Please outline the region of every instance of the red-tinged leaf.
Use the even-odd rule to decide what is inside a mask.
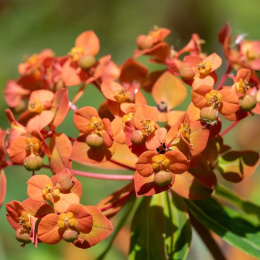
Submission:
[[[74,116],[73,120],[76,127],[81,133],[89,133],[91,132],[88,126],[88,122],[89,124],[92,117],[99,117],[97,110],[95,108],[88,106],[77,110],[74,115]]]
[[[27,182],[28,186],[27,191],[28,197],[36,201],[42,201],[44,200],[42,191],[44,190],[47,185],[50,185],[50,187],[54,187],[53,186],[51,179],[46,175],[33,175]]]
[[[213,88],[211,86],[207,85],[201,85],[192,91],[192,101],[195,106],[200,109],[206,106],[207,106],[207,101],[205,97],[207,93],[209,93]]]
[[[33,243],[35,248],[37,248],[38,241],[37,228],[36,229],[37,221],[38,219],[32,216],[30,216],[30,221],[31,227],[30,238],[32,242]]]
[[[217,80],[217,76],[215,72],[211,72],[210,75],[203,77],[199,76],[201,77],[196,77],[191,84],[191,85],[194,90],[201,86],[202,85],[207,85],[213,87]]]
[[[168,111],[172,109],[183,102],[185,100],[187,93],[186,87],[182,81],[177,77],[171,74],[171,73],[167,71],[165,72],[160,77],[157,81],[156,81],[152,90],[152,95],[157,104],[162,104],[160,103],[165,102],[167,105]]]
[[[160,128],[156,130],[155,133],[148,136],[145,143],[147,149],[150,150],[155,150],[160,146],[163,141],[164,143],[165,137],[166,139],[167,130],[164,128]]]
[[[143,198],[138,207],[133,218],[131,226],[131,241],[129,253],[129,260],[140,260],[147,259],[154,260],[177,259],[185,259],[189,250],[189,246],[191,241],[191,227],[186,207],[182,198],[171,192],[166,192],[147,198]]]
[[[69,193],[60,193],[59,195],[59,199],[56,201],[54,201],[53,205],[56,212],[61,213],[66,211],[71,204],[79,204],[80,200],[79,196],[75,193],[71,192]]]
[[[115,92],[118,91],[124,91],[125,89],[119,83],[110,81],[103,81],[103,82],[101,86],[101,90],[103,94],[107,99],[117,102],[117,100],[115,98]]]
[[[100,201],[97,205],[97,206],[103,213],[107,218],[111,218],[112,217],[120,211],[124,205],[133,197],[131,196],[134,192],[134,185],[133,181],[122,188],[116,191]]]
[[[195,156],[199,154],[206,148],[210,132],[210,130],[202,126],[201,122],[199,121],[192,121],[190,125],[190,131],[191,129],[190,136],[190,144],[192,145],[191,154],[193,156]]]
[[[239,182],[248,177],[254,172],[259,163],[259,155],[257,152],[251,151],[231,151],[226,153],[219,157],[218,162],[217,168],[220,172],[223,178],[224,178],[229,181],[234,182]]]
[[[6,204],[6,210],[9,216],[17,223],[19,222],[19,217],[20,217],[22,212],[25,211],[25,210],[21,202],[17,201],[12,201]]]
[[[251,70],[243,68],[242,68],[238,70],[237,73],[235,80],[235,82],[239,82],[241,78],[242,79],[244,80],[242,81],[250,82],[251,74]]]
[[[123,166],[125,166],[129,168],[135,169],[135,165],[138,159],[138,157],[130,151],[128,147],[125,145],[118,144],[114,142],[113,147],[114,152],[112,157],[110,161],[115,162]]]
[[[194,200],[203,199],[209,197],[213,191],[213,189],[210,189],[204,185],[193,176],[192,176],[188,171],[184,173],[179,175],[175,175],[175,182],[171,188],[171,189],[179,195],[185,198]]]
[[[181,174],[187,170],[189,166],[189,162],[184,154],[178,151],[174,151],[174,150],[172,151],[168,151],[164,154],[167,159],[169,159],[170,163],[169,162],[168,170],[172,172],[174,174]]]
[[[65,63],[62,68],[61,75],[62,79],[66,87],[78,85],[85,79],[85,72],[79,68],[77,64],[69,59],[65,62]]]
[[[180,116],[181,116],[186,112],[182,111],[177,111],[176,110],[168,112],[168,118],[167,125],[171,127],[175,125],[178,121]]]
[[[54,113],[54,118],[51,124],[52,124],[52,126],[56,128],[58,126],[62,123],[67,114],[69,110],[69,106],[68,89],[66,88],[61,89],[57,90],[54,96],[54,99],[52,103],[53,108],[52,110]]]
[[[142,154],[136,163],[136,169],[140,175],[144,177],[148,177],[154,174],[154,170],[152,166],[152,158],[157,155],[157,152],[155,151],[147,151],[143,153]]]
[[[74,245],[80,248],[84,248],[85,249],[93,246],[100,242],[110,235],[113,230],[113,228],[112,224],[106,217],[97,207],[93,206],[87,206],[85,207],[90,214],[93,218],[93,223],[92,230],[87,234],[80,234],[80,241],[78,238],[75,242],[74,240]]]
[[[222,60],[220,56],[219,56],[215,53],[213,53],[203,60],[203,62],[210,62],[211,64],[211,71],[213,71],[220,67],[222,63]]]
[[[153,86],[158,79],[165,71],[154,71],[150,73],[142,80],[141,85],[142,89],[148,92],[152,92],[151,91],[153,87]]]
[[[114,141],[120,144],[125,144],[126,142],[125,138],[125,134],[124,129],[123,122],[122,118],[118,117],[117,117],[112,121],[111,125],[112,127],[113,137]]]
[[[56,244],[60,241],[62,240],[62,236],[65,230],[64,229],[60,229],[57,223],[59,219],[59,216],[56,214],[49,214],[42,218],[42,219],[38,227],[38,237],[43,243],[48,244]]]
[[[84,55],[93,55],[93,56],[97,55],[100,49],[100,45],[99,40],[95,33],[91,30],[90,31],[86,31],[80,34],[77,38],[75,42],[75,46],[78,47],[83,47],[84,51]]]
[[[72,212],[77,224],[76,225],[77,230],[83,233],[88,233],[91,231],[93,224],[93,218],[86,208],[83,205],[79,204],[72,204],[67,208],[67,212]]]
[[[26,144],[26,137],[22,136],[20,136],[16,138],[12,140],[12,141],[9,148],[9,156],[12,162],[19,164],[23,164],[23,162],[26,156],[26,148],[25,150]]]
[[[63,169],[68,168],[70,169],[71,167],[70,155],[72,150],[72,146],[70,141],[66,135],[64,134],[55,134],[50,140],[50,148],[51,152],[50,165],[51,169],[54,174],[61,172]]]
[[[7,183],[5,174],[3,170],[1,170],[0,175],[0,207],[1,207],[4,201],[6,193]]]
[[[137,129],[143,129],[143,124],[142,122],[149,119],[150,120],[156,122],[158,118],[158,113],[156,108],[155,107],[145,106],[138,106],[135,112],[134,117],[134,124]]]
[[[129,58],[126,62],[122,64],[121,69],[121,73],[119,78],[120,82],[132,83],[134,81],[139,81],[144,78],[147,74],[148,73],[148,69],[145,66],[134,59],[133,58]]]
[[[54,115],[54,113],[52,111],[46,110],[44,111],[43,111],[38,115],[36,115],[28,121],[27,126],[27,130],[30,132],[34,130],[36,130],[40,131],[45,127],[50,124],[53,119]]]
[[[44,105],[46,101],[47,102],[51,102],[53,100],[54,94],[53,92],[49,90],[42,89],[40,90],[36,90],[31,93],[28,103],[31,104],[29,103],[34,103],[35,101],[42,102]]]
[[[217,183],[217,179],[212,169],[212,168],[209,167],[208,163],[204,158],[203,156],[198,156],[191,161],[191,166],[188,171],[192,175],[199,181],[204,185],[210,189],[214,189]]]
[[[173,174],[172,175],[172,180],[170,184],[168,185],[162,186],[162,187],[155,185],[154,180],[154,174],[153,174],[148,177],[142,177],[136,170],[134,177],[135,190],[136,194],[137,197],[146,196],[150,196],[155,194],[160,193],[164,191],[169,189],[173,184],[175,180],[175,176],[178,176]]]
[[[108,149],[104,144],[101,148],[90,148],[87,144],[85,140],[86,140],[86,136],[84,135],[80,135],[73,145],[72,150],[70,157],[70,159],[78,162],[83,164],[85,163],[89,164],[90,163],[95,163],[104,162],[108,160],[112,157],[114,151],[113,147],[112,147]]]
[[[228,116],[237,112],[239,108],[239,103],[238,98],[235,92],[232,91],[230,87],[225,87],[219,91],[222,96],[222,101],[221,105],[219,109],[220,113],[224,116]]]

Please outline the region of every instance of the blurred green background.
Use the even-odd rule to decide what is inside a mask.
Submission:
[[[147,33],[155,25],[168,28],[173,32],[166,41],[179,49],[189,41],[192,33],[197,33],[207,42],[203,47],[203,51],[209,53],[217,52],[220,56],[224,56],[218,40],[218,33],[226,21],[230,23],[233,35],[246,33],[248,39],[260,39],[259,26],[260,19],[259,12],[260,4],[259,0],[244,1],[240,0],[234,1],[202,0],[198,1],[190,0],[141,0],[123,0],[95,1],[73,0],[0,0],[0,88],[2,92],[8,79],[14,79],[18,77],[17,66],[23,59],[24,55],[29,55],[40,52],[43,48],[52,48],[57,55],[64,55],[73,47],[76,37],[85,30],[93,30],[100,39],[101,49],[98,57],[108,54],[112,54],[112,58],[118,65],[134,54],[136,36]],[[28,260],[85,259],[95,259],[107,243],[107,240],[89,250],[81,250],[63,242],[55,246],[40,245],[35,250],[31,244],[22,249],[15,239],[14,232],[5,219],[5,207],[0,210],[0,260],[24,259]],[[240,123],[235,131],[225,136],[225,142],[232,145],[237,149],[259,149],[259,117],[251,117]],[[8,182],[8,188],[5,203],[15,200],[23,200],[27,198],[26,191],[26,182],[31,175],[21,167],[13,167],[5,170]],[[101,199],[117,188],[121,187],[125,183],[97,180],[81,179],[84,187],[82,203],[94,205]],[[259,194],[256,183],[259,179],[256,174],[245,182],[233,187],[248,199],[258,202]],[[84,96],[77,105],[80,107],[88,105],[96,107],[103,99],[102,95],[96,91],[94,87],[89,86]],[[124,254],[128,246],[128,229],[121,233],[121,240],[125,245],[125,249],[117,241],[116,248],[109,253],[106,259],[110,260],[124,259],[128,258]],[[194,236],[191,253],[187,259],[191,260],[212,258]],[[0,127],[5,130],[8,126],[4,111],[6,107],[2,93],[0,97]],[[78,132],[71,126],[72,112],[59,130],[65,130],[72,136],[76,137]],[[225,69],[225,62],[219,71],[220,75]],[[40,173],[49,173],[45,170]],[[71,88],[70,92],[76,91]]]

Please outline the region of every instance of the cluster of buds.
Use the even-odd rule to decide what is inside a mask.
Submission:
[[[216,173],[220,173],[227,180],[237,182],[252,174],[257,166],[259,159],[259,154],[249,151],[250,156],[255,153],[248,168],[245,152],[238,168],[234,162],[234,168],[223,166],[222,155],[228,153],[231,148],[223,144],[222,136],[228,131],[221,132],[221,117],[232,122],[230,129],[240,120],[254,113],[260,114],[260,82],[257,73],[260,69],[259,41],[254,42],[243,40],[237,44],[237,50],[231,50],[230,41],[230,30],[227,24],[221,31],[219,36],[224,48],[228,69],[216,87],[217,77],[216,71],[222,64],[222,59],[215,53],[208,55],[202,52],[201,44],[205,42],[195,33],[188,44],[178,51],[164,41],[170,30],[156,27],[147,35],[142,35],[137,38],[137,49],[132,57],[119,66],[111,60],[111,55],[96,58],[100,48],[98,36],[92,31],[86,31],[79,35],[67,55],[59,57],[52,51],[47,49],[30,57],[18,66],[19,78],[8,82],[3,94],[9,107],[6,112],[11,127],[6,131],[0,129],[0,166],[1,170],[0,187],[4,185],[4,168],[14,165],[23,166],[34,175],[28,180],[28,199],[22,202],[14,201],[6,204],[8,221],[15,230],[17,240],[25,244],[30,242],[37,243],[55,244],[62,240],[73,243],[77,247],[86,248],[94,245],[108,236],[112,231],[112,226],[107,217],[112,217],[133,197],[150,196],[170,189],[179,195],[188,199],[201,199],[211,195],[217,183]],[[92,178],[132,181],[124,188],[119,190],[113,200],[104,199],[96,206],[84,206],[80,204],[81,184],[73,175],[79,175]],[[104,95],[104,102],[97,109],[87,105],[78,109],[76,104],[86,90],[87,84],[92,84]],[[133,169],[133,175],[116,175],[82,172],[73,169],[73,162],[103,169]],[[70,109],[74,114],[73,119],[74,125],[80,133],[72,137],[57,130],[66,118]],[[149,62],[162,65],[158,71],[150,71],[137,58],[143,55],[149,56]],[[187,87],[191,89],[191,101],[185,112],[174,109],[186,99]],[[150,106],[144,92],[149,92],[158,106]],[[39,173],[42,167],[49,169],[54,176],[50,178]],[[80,85],[74,97],[71,101],[68,92]],[[231,87],[224,85],[227,77],[233,78],[234,83]],[[49,165],[43,165],[43,157],[49,158]],[[0,200],[4,196],[5,188],[1,188]]]

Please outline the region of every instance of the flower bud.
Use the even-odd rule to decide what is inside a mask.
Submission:
[[[43,162],[42,158],[40,156],[36,156],[32,154],[32,155],[29,156],[25,158],[24,163],[25,168],[29,171],[36,171],[41,169]]]
[[[195,72],[191,64],[187,63],[183,63],[181,67],[180,68],[180,75],[183,80],[192,80],[195,74]]]
[[[137,37],[136,43],[137,45],[140,50],[144,50],[149,48],[152,47],[153,43],[153,39],[152,37],[148,35],[149,36],[145,35],[141,35]]]
[[[209,124],[215,124],[217,122],[218,118],[218,110],[214,109],[216,108],[210,107],[205,107],[200,110],[200,119],[206,123]]]
[[[256,97],[252,95],[246,95],[242,97],[239,100],[241,109],[243,109],[245,111],[249,111],[251,110],[256,106],[257,102]]]
[[[86,139],[86,143],[87,143],[89,147],[94,148],[99,148],[103,146],[104,145],[104,141],[103,137],[96,134],[91,134],[87,136]]]
[[[17,229],[15,233],[16,239],[20,242],[25,243],[29,243],[31,242],[30,237],[30,231],[23,228],[18,228],[20,229]]]
[[[56,184],[58,184],[60,191],[66,193],[66,192],[70,192],[70,191],[74,184],[69,175],[65,174],[59,174],[57,175]]]
[[[131,137],[131,142],[136,145],[140,145],[145,143],[145,137],[144,139],[142,132],[140,130],[136,130],[132,132]]]
[[[67,242],[72,242],[76,240],[78,236],[78,232],[74,230],[68,229],[64,232],[63,237],[63,239]]]
[[[87,55],[82,57],[78,60],[78,64],[81,69],[86,70],[87,70],[93,66],[96,62],[96,60],[94,56],[90,55]]]
[[[161,187],[167,185],[171,184],[172,178],[173,177],[171,172],[167,171],[160,171],[156,173],[155,172],[154,181],[156,185]]]

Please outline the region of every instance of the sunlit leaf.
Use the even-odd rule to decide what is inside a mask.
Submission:
[[[188,252],[191,239],[191,231],[190,224],[184,201],[178,196],[170,192],[164,192],[148,198],[144,198],[137,209],[133,218],[131,228],[131,241],[129,255],[129,260],[133,259],[137,260],[142,259],[154,259],[158,260],[162,259],[185,259]]]
[[[253,173],[258,165],[259,159],[259,155],[257,152],[251,151],[231,151],[226,153],[219,157],[217,169],[219,170],[223,178],[224,178],[229,181],[235,182],[239,182],[248,177]]]
[[[241,216],[240,212],[234,210],[228,207],[223,206],[216,201],[216,200],[212,198],[208,198],[204,200],[196,201],[186,200],[189,210],[194,217],[202,224],[217,234],[221,237],[227,242],[234,246],[259,259],[260,257],[260,228],[259,224],[254,224],[250,222],[246,219]]]

